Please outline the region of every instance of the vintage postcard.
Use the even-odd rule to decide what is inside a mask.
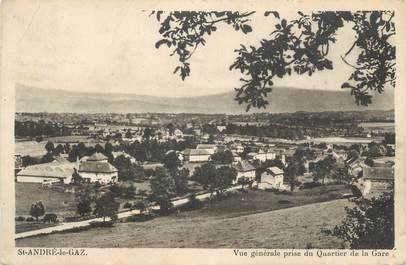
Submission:
[[[47,1],[10,0],[1,2],[1,62],[0,237],[0,264],[353,264],[406,264],[405,207],[405,93],[406,3],[402,1],[213,1],[51,0]]]

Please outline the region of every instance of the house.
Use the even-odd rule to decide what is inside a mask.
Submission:
[[[205,162],[209,161],[211,155],[210,151],[209,153],[206,149],[186,149],[183,151],[183,155],[184,161],[191,162]]]
[[[387,192],[393,189],[394,177],[394,168],[390,167],[371,167],[365,166],[363,170],[363,174],[361,184],[362,195],[367,198],[377,197],[381,195],[385,192]]]
[[[358,177],[363,170],[363,169],[365,166],[365,165],[362,159],[357,157],[353,157],[351,158],[346,160],[345,163],[348,167],[349,174],[350,174],[355,177]]]
[[[210,155],[214,154],[217,150],[217,146],[214,144],[198,144],[196,148],[196,149],[201,150],[206,150]]]
[[[254,157],[255,160],[259,160],[259,161],[263,162],[267,160],[266,152],[261,149],[259,149],[257,153]]]
[[[218,125],[220,126],[217,126],[217,129],[220,133],[226,130],[226,126],[222,125]]]
[[[233,162],[236,163],[240,162],[242,161],[241,157],[237,152],[233,151],[231,151],[233,158]]]
[[[102,184],[105,184],[116,181],[118,177],[118,170],[112,165],[108,161],[107,157],[100,153],[96,153],[88,157],[86,161],[81,161],[79,165],[79,170],[78,172],[84,180],[91,182],[98,182]]]
[[[259,189],[269,189],[273,188],[275,189],[279,189],[283,187],[284,172],[283,169],[274,166],[267,169],[261,174],[260,179],[258,186]]]
[[[130,159],[131,163],[136,163],[136,159],[132,156],[127,153],[123,152],[112,152],[113,158],[115,159],[120,156],[122,155],[123,156],[126,158]]]
[[[183,132],[179,129],[175,129],[174,132],[174,136],[177,138],[182,138],[183,136]]]
[[[233,146],[233,150],[235,150],[238,154],[239,152],[239,154],[244,152],[244,146],[240,144],[237,144]]]
[[[234,182],[232,183],[234,184],[238,183],[238,181],[241,177],[245,177],[249,179],[250,181],[254,181],[256,177],[256,171],[255,167],[245,160],[242,160],[233,166],[237,171],[237,176]]]
[[[64,159],[58,159],[49,163],[39,164],[26,167],[17,173],[16,180],[17,182],[32,183],[42,183],[40,184],[57,183],[62,182],[66,184],[70,183],[72,179],[72,175],[77,167],[77,163],[72,163]]]
[[[271,160],[276,159],[276,153],[274,152],[270,149],[269,149],[265,151],[265,156],[266,160]]]

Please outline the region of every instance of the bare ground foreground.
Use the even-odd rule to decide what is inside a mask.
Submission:
[[[133,248],[137,247],[150,248],[160,247],[167,248],[294,248],[340,248],[344,246],[343,242],[333,237],[324,235],[321,230],[333,227],[341,222],[345,216],[344,207],[352,204],[346,200],[337,200],[272,211],[240,216],[214,215],[199,215],[200,210],[182,213],[164,217],[160,217],[150,221],[141,223],[117,223],[113,228],[97,228],[74,233],[54,234],[17,240],[15,244],[19,247],[92,247],[96,248],[111,247]]]

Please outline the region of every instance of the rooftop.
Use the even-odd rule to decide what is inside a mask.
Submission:
[[[113,173],[118,171],[114,166],[107,162],[93,161],[84,161],[86,162],[81,162],[81,164],[79,166],[79,172],[99,173]]]
[[[252,171],[255,170],[255,167],[247,161],[245,160],[238,162],[234,167],[237,171],[242,172]]]
[[[284,174],[284,171],[283,170],[279,168],[274,166],[275,167],[271,167],[267,169],[271,172],[272,175],[279,175]]]
[[[29,166],[23,169],[19,172],[18,172],[17,176],[22,176],[41,177],[62,178],[66,178],[71,177],[74,172],[74,168],[76,164],[77,163],[71,163],[69,162],[65,163],[61,163],[57,161],[53,161],[53,162],[35,165]]]

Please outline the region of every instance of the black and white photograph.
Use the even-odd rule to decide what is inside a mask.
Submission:
[[[257,249],[253,256],[272,256],[273,250],[292,249],[393,250],[395,246],[395,204],[394,200],[397,117],[401,115],[395,111],[395,90],[397,86],[397,16],[402,16],[391,9],[337,10],[256,8],[204,9],[143,9],[134,1],[46,1],[22,5],[7,21],[17,30],[10,37],[15,44],[13,57],[14,89],[14,240],[16,248],[140,248],[235,249],[233,255],[239,255],[238,249]]]

